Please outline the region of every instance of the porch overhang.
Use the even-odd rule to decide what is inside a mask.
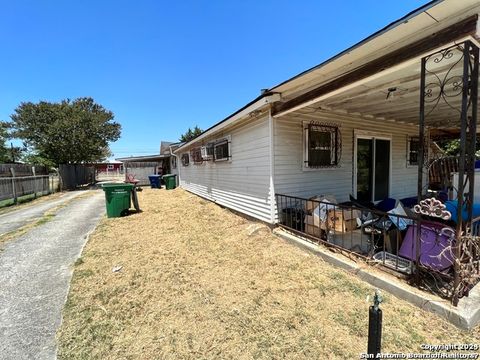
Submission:
[[[457,23],[445,28],[441,31],[381,57],[354,70],[322,84],[315,88],[285,102],[275,104],[272,113],[274,118],[278,118],[293,112],[305,110],[310,112],[316,110],[329,111],[392,122],[418,124],[419,112],[421,59],[430,54],[452,45],[466,41],[470,41],[478,46],[478,15],[474,14]],[[453,115],[446,108],[442,116],[435,119],[430,119],[430,123],[426,125],[452,132],[458,126],[450,126],[446,120]],[[456,71],[461,71],[460,67],[452,70],[443,62],[444,69],[434,69],[441,75],[457,76]],[[282,94],[282,98],[289,98]]]

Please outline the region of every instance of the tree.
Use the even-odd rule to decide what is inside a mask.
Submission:
[[[3,163],[8,161],[8,149],[6,145],[6,142],[8,138],[8,126],[6,122],[0,122],[0,163]]]
[[[442,150],[444,151],[445,155],[452,156],[459,156],[460,152],[460,139],[453,139],[449,140],[444,140],[436,141],[437,145],[439,145]],[[476,145],[476,150],[477,156],[478,158],[478,153],[480,149],[480,139],[477,134]]]
[[[64,100],[58,103],[53,103],[42,101],[38,103],[26,102],[19,105],[11,116],[11,137],[21,139],[29,150],[29,155],[34,158],[41,159],[51,165],[56,165],[64,163],[87,163],[103,161],[110,154],[109,143],[118,140],[121,130],[121,125],[113,121],[114,114],[95,102],[92,98],[87,97],[74,100]]]
[[[195,126],[193,130],[190,128],[183,134],[180,136],[179,141],[184,142],[188,142],[190,141],[201,134],[204,131],[197,126]]]

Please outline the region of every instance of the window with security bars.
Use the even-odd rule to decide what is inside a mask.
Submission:
[[[305,163],[308,168],[317,168],[337,166],[339,163],[340,142],[339,135],[339,130],[338,126],[326,125],[309,124],[306,130],[306,150]]]
[[[230,148],[228,140],[224,140],[219,142],[214,145],[214,160],[217,161],[222,161],[229,160],[230,156]]]
[[[418,165],[419,156],[419,152],[420,142],[418,137],[410,137],[407,144],[408,150],[408,165]]]
[[[202,154],[200,146],[196,148],[192,149],[191,154],[192,159],[194,164],[199,164],[203,162]]]
[[[190,154],[186,153],[184,154],[183,154],[181,158],[182,164],[184,166],[188,166],[189,164],[189,155]]]

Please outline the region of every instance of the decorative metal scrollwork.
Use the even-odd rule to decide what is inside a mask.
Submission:
[[[339,124],[326,122],[311,121],[306,129],[310,132],[312,131],[331,134],[330,139],[330,143],[328,147],[332,153],[331,158],[331,163],[327,164],[317,165],[313,165],[309,163],[309,167],[315,167],[319,168],[328,167],[336,167],[340,165],[340,163],[342,152],[342,137]],[[317,146],[321,146],[323,144],[318,144]],[[311,141],[308,138],[307,141]]]
[[[426,105],[429,105],[424,117],[427,117],[443,103],[458,114],[462,113],[462,106],[457,106],[453,103],[453,99],[462,95],[464,86],[464,73],[463,68],[465,53],[465,49],[464,44],[458,44],[428,56],[425,59],[425,69],[426,83],[424,91],[424,101]],[[459,119],[451,119],[457,123]]]
[[[464,259],[468,258],[470,264],[478,264],[480,260],[480,252],[469,253],[467,244],[470,238],[464,236],[472,228],[474,169],[475,157],[479,64],[479,48],[472,42],[468,40],[431,54],[422,59],[422,73],[420,95],[420,135],[426,137],[427,132],[424,127],[430,126],[459,129],[460,149],[458,161],[458,185],[457,194],[456,213],[457,225],[455,234],[456,240],[452,248],[455,258],[452,280],[448,292],[454,305],[458,304],[458,299],[468,292],[468,288],[480,279],[479,267],[472,267],[465,270]],[[417,206],[416,210],[420,213],[429,213],[447,219],[446,210],[436,202],[430,201],[424,202]],[[424,167],[419,165],[419,195],[423,194],[422,172]],[[421,164],[425,162],[425,152],[421,150],[419,159]],[[439,284],[438,278],[430,283]]]

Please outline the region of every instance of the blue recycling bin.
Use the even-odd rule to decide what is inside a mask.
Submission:
[[[161,188],[161,186],[160,182],[161,176],[159,175],[148,175],[149,179],[151,188]]]

